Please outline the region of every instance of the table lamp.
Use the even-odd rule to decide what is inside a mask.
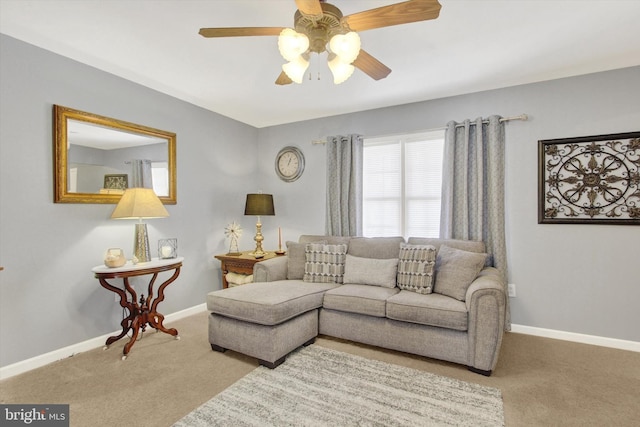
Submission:
[[[125,191],[111,216],[112,219],[138,219],[139,221],[135,226],[134,257],[133,259],[134,263],[142,263],[151,261],[150,251],[146,223],[141,222],[143,218],[155,218],[168,217],[169,214],[158,197],[152,189],[144,188],[130,188]]]
[[[244,215],[257,215],[256,234],[254,238],[256,245],[255,251],[250,254],[257,259],[265,257],[265,253],[262,247],[262,242],[264,239],[261,232],[262,223],[261,225],[260,215],[275,215],[274,209],[273,198],[271,194],[247,194]]]

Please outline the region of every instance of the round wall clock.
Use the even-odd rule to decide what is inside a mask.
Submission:
[[[305,163],[303,153],[297,147],[287,146],[280,150],[275,159],[275,170],[280,179],[286,182],[292,182],[298,179],[303,174]]]

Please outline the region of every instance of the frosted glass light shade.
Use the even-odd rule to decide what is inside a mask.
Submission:
[[[349,64],[353,62],[358,56],[361,46],[360,38],[358,34],[352,31],[346,34],[339,34],[332,37],[329,43],[330,50],[339,57],[342,62]]]
[[[309,40],[306,35],[299,33],[290,28],[286,28],[280,32],[278,40],[278,47],[280,52],[284,59],[291,62],[308,50],[309,44]]]
[[[301,55],[296,58],[288,63],[283,65],[282,68],[283,70],[292,81],[298,84],[301,84],[305,72],[309,65],[309,62],[305,60]]]
[[[328,62],[328,65],[333,75],[335,84],[340,84],[347,80],[353,73],[355,69],[353,65],[343,62],[340,57],[337,56]]]

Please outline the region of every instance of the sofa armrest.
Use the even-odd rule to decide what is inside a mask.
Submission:
[[[253,282],[268,282],[287,279],[288,263],[288,256],[279,256],[265,261],[255,263],[253,269]]]
[[[504,280],[499,270],[493,267],[485,267],[471,284],[467,290],[465,299],[468,311],[471,309],[471,304],[474,298],[477,298],[476,292],[486,290],[498,290],[504,297]]]
[[[476,370],[490,373],[495,367],[498,357],[504,331],[506,304],[506,297],[504,289],[504,280],[500,271],[492,267],[485,267],[468,289],[466,295],[466,304],[468,313],[469,360],[468,365]]]

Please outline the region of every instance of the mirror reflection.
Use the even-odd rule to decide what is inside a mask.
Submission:
[[[83,203],[116,203],[126,188],[139,187],[152,188],[164,203],[175,203],[175,134],[75,110],[55,105],[56,145],[56,202]]]

